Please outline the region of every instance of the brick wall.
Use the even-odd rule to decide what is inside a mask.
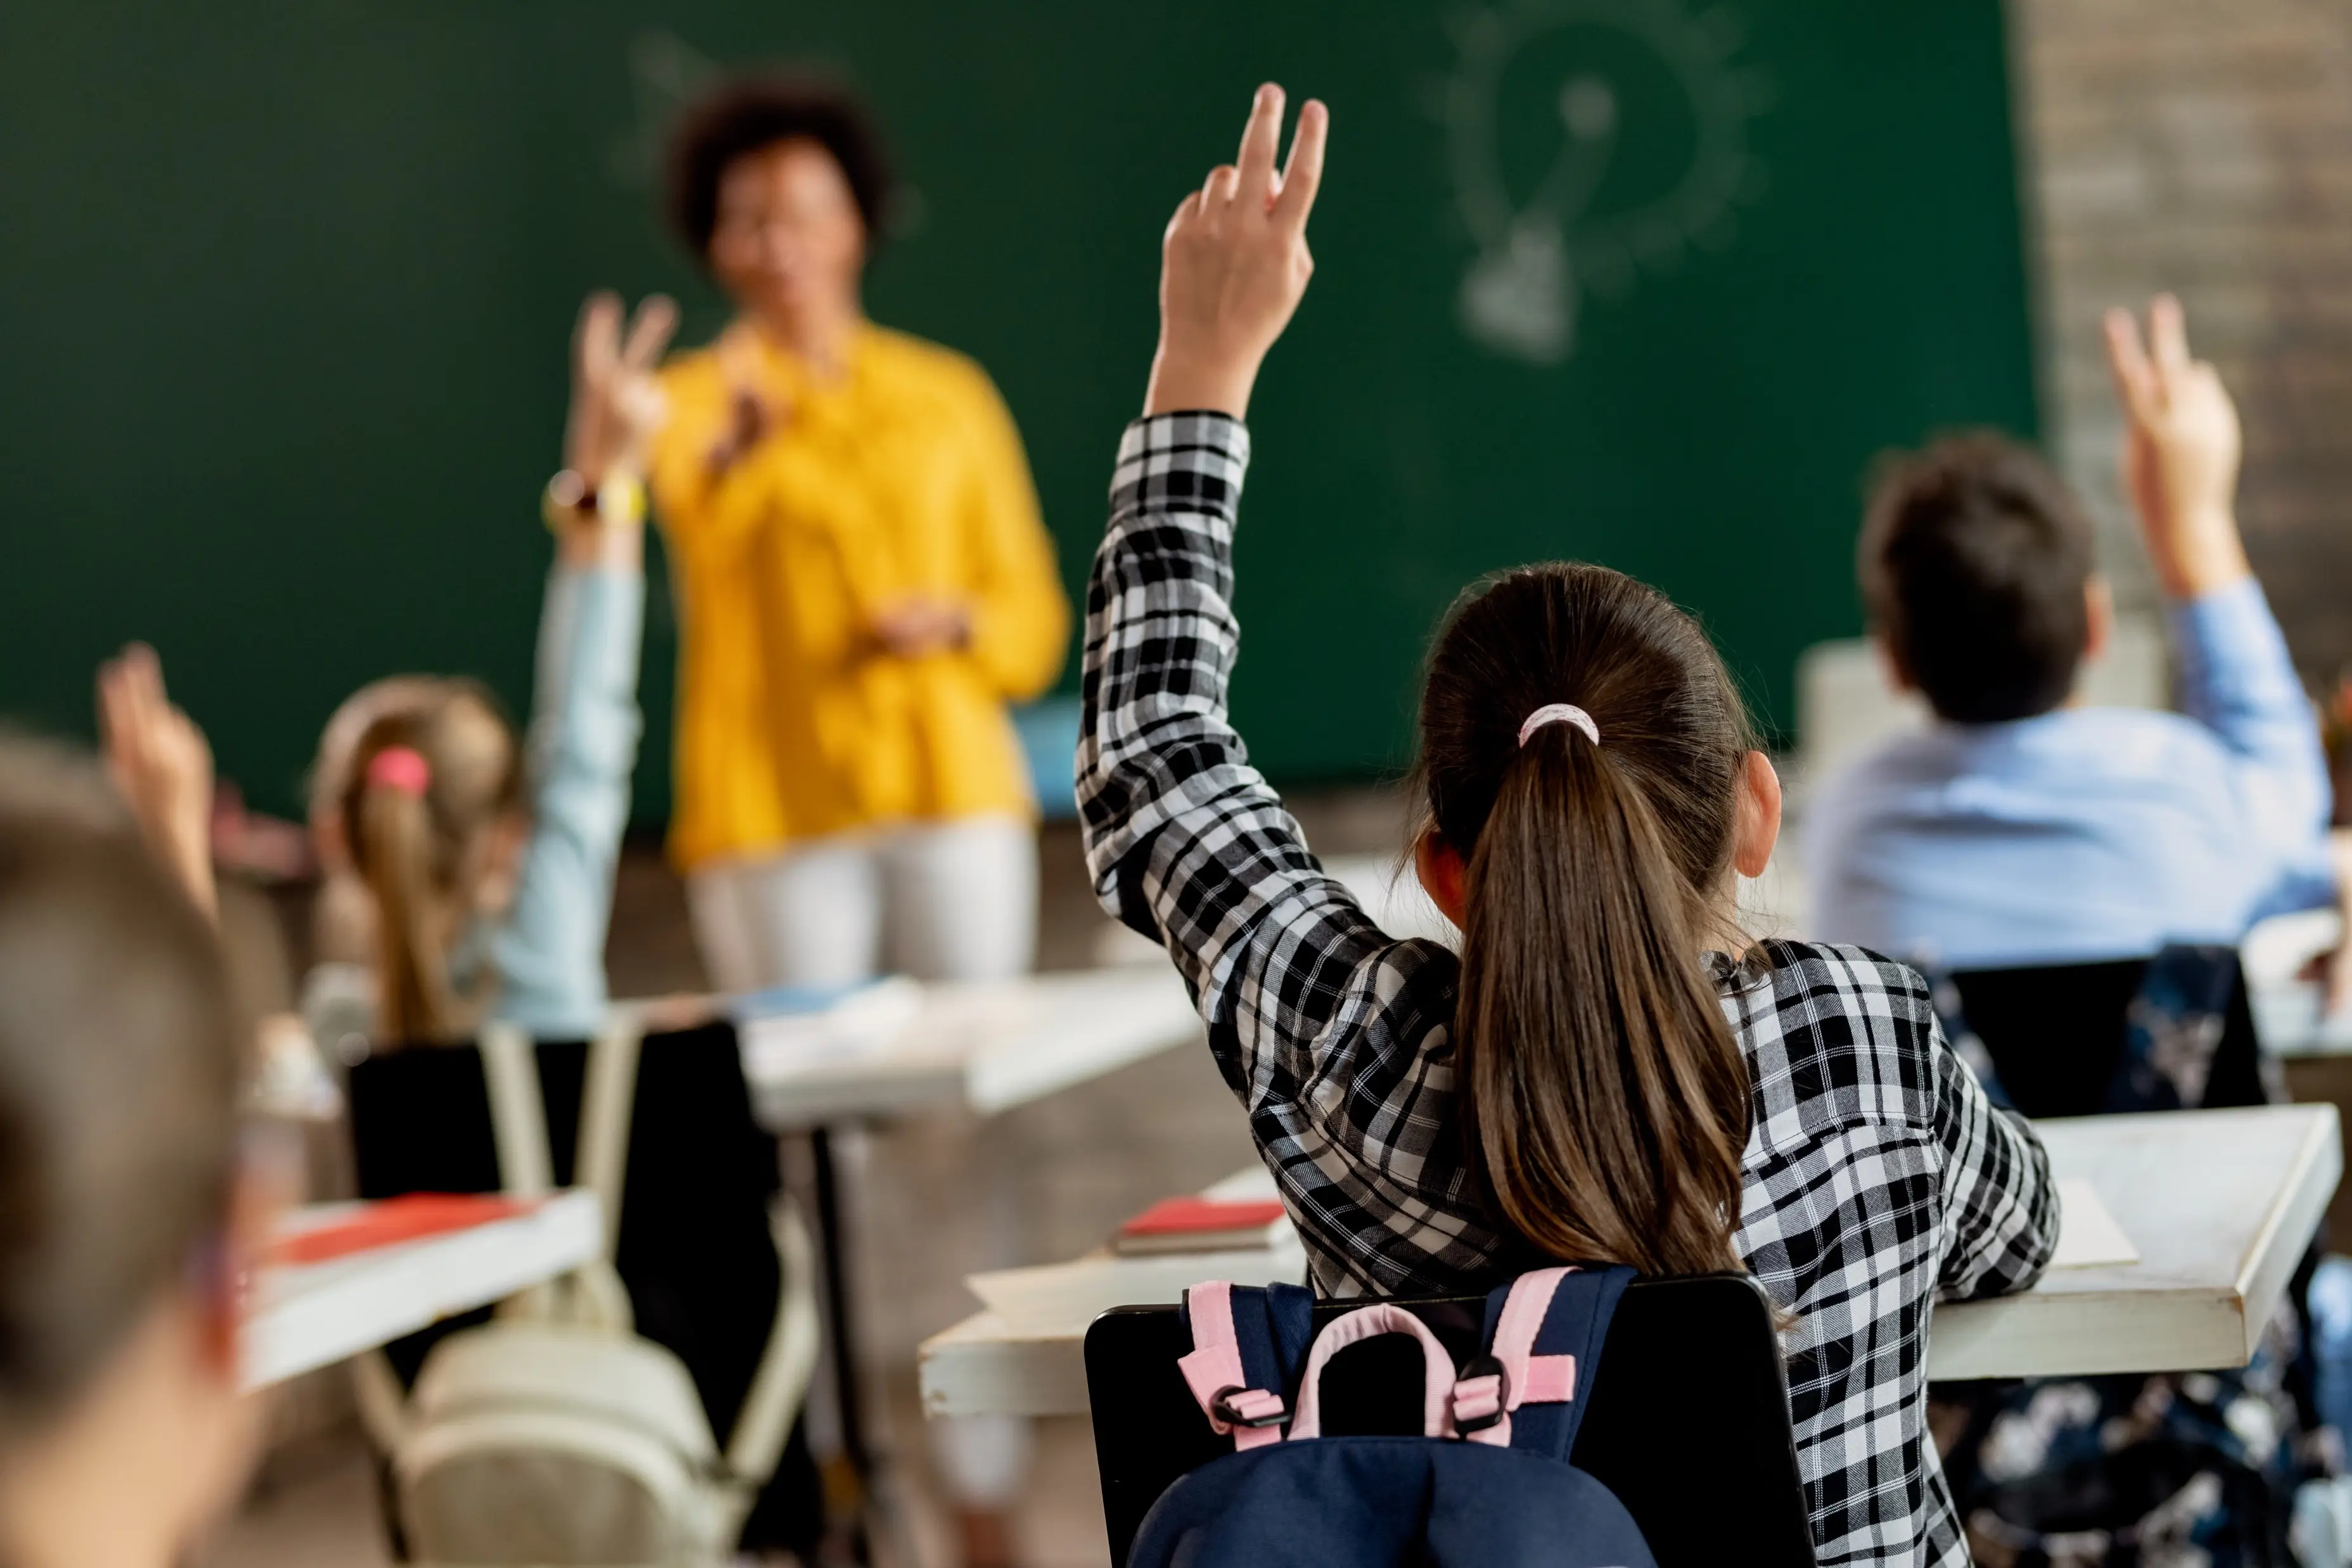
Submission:
[[[2197,350],[2217,363],[2242,406],[2249,448],[2240,509],[2251,552],[2308,681],[2327,681],[2352,665],[2352,0],[2010,0],[2021,154],[2040,280],[2045,423],[2063,465],[2095,504],[2105,557],[2126,602],[2147,603],[2154,591],[2124,512],[2114,461],[2119,419],[2098,344],[2100,311],[2168,287],[2184,298]]]

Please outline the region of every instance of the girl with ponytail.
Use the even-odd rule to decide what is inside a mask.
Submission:
[[[651,373],[676,322],[675,307],[660,297],[646,301],[625,333],[620,301],[604,294],[589,299],[579,322],[565,466],[550,484],[543,508],[557,544],[541,621],[533,721],[528,752],[486,688],[469,680],[409,675],[374,683],[349,699],[328,724],[312,781],[311,826],[324,870],[320,965],[306,982],[304,1012],[316,1040],[349,1059],[373,1046],[444,1042],[473,1035],[487,1016],[510,1020],[542,1037],[583,1037],[600,1026],[606,1000],[602,952],[640,723],[635,695],[645,587],[642,564],[644,445],[660,413]]]
[[[1318,1288],[1334,1296],[1481,1290],[1538,1262],[1626,1263],[1651,1274],[1751,1270],[1783,1310],[1795,1432],[1820,1560],[1963,1566],[1968,1553],[1925,1427],[1927,1335],[1935,1300],[2024,1288],[2055,1249],[2058,1211],[2044,1155],[2026,1124],[1992,1107],[1941,1036],[1921,977],[1860,949],[1748,940],[1735,921],[1736,878],[1763,872],[1780,831],[1780,789],[1720,660],[1696,622],[1655,591],[1597,565],[1546,564],[1501,574],[1467,591],[1436,637],[1420,709],[1418,873],[1461,942],[1392,941],[1321,870],[1228,721],[1226,693],[1238,643],[1232,547],[1250,441],[1242,421],[1260,363],[1298,304],[1312,269],[1303,231],[1321,175],[1328,113],[1308,102],[1280,169],[1281,92],[1261,89],[1237,158],[1182,201],[1164,235],[1160,338],[1141,419],[1126,431],[1088,597],[1078,788],[1089,867],[1107,908],[1165,946],[1196,996],[1214,1051],[1304,1239]]]
[[[577,327],[565,465],[548,485],[541,512],[557,542],[540,624],[533,722],[527,749],[485,686],[469,680],[410,674],[375,681],[345,701],[327,724],[311,781],[310,821],[323,874],[316,933],[319,962],[306,978],[301,1012],[313,1039],[349,1061],[379,1046],[451,1042],[494,1016],[543,1038],[585,1037],[601,1027],[607,1000],[602,955],[641,722],[635,699],[644,602],[644,455],[663,411],[653,371],[677,320],[674,303],[655,295],[627,322],[619,298],[600,292],[586,301]],[[203,904],[212,900],[206,831],[211,756],[200,730],[166,700],[153,652],[138,647],[107,667],[100,689],[110,731],[179,737],[163,748],[205,776],[203,800],[192,810],[147,801],[133,781],[121,786],[158,852]]]
[[[387,1042],[430,1042],[471,1033],[486,1004],[478,941],[470,941],[478,918],[501,915],[511,908],[516,852],[526,841],[523,763],[515,736],[488,691],[471,681],[443,679],[421,683],[409,706],[383,714],[367,727],[353,747],[337,816],[352,870],[367,894],[368,971],[376,1033]]]

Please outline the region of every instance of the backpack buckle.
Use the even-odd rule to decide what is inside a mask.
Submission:
[[[1510,1406],[1510,1385],[1507,1373],[1502,1362],[1490,1353],[1481,1353],[1462,1364],[1454,1388],[1454,1418],[1456,1432],[1465,1436],[1492,1428],[1507,1418]]]
[[[1245,1388],[1238,1385],[1228,1385],[1216,1391],[1208,1401],[1209,1416],[1231,1427],[1255,1429],[1280,1427],[1289,1416],[1281,1397],[1266,1391]]]

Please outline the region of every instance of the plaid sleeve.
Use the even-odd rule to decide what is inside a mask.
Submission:
[[[1132,424],[1121,443],[1109,526],[1088,585],[1077,789],[1086,852],[1098,897],[1116,917],[1164,945],[1195,996],[1222,1071],[1249,1112],[1254,1134],[1318,1260],[1318,1281],[1333,1293],[1430,1288],[1467,1277],[1491,1261],[1501,1241],[1483,1222],[1454,1119],[1451,1048],[1454,957],[1436,944],[1391,941],[1321,868],[1227,718],[1227,690],[1238,647],[1230,549],[1248,446],[1245,428],[1222,414],[1171,414]]]
[[[1273,1012],[1317,1009],[1317,988],[1333,984],[1328,961],[1379,935],[1339,883],[1325,876],[1278,797],[1254,768],[1227,716],[1227,689],[1238,650],[1231,552],[1249,440],[1245,426],[1223,414],[1180,413],[1132,423],[1120,443],[1109,524],[1089,581],[1076,787],[1087,862],[1098,896],[1112,915],[1166,946],[1213,1025],[1235,1019],[1243,956],[1255,944]],[[1288,1020],[1311,1028],[1321,1017]]]
[[[2028,1288],[2039,1278],[2056,1249],[2061,1215],[2046,1153],[2026,1119],[1990,1104],[1977,1077],[1945,1040],[1938,1021],[1933,1042],[1936,1135],[1942,1151],[1942,1262],[1938,1286],[1947,1300],[1996,1296]]]

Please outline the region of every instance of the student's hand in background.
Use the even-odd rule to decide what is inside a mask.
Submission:
[[[970,609],[960,600],[940,596],[909,593],[882,607],[870,620],[869,632],[875,644],[887,654],[908,658],[958,650],[969,645],[971,629]]]
[[[1304,233],[1321,175],[1328,119],[1325,106],[1310,99],[1299,113],[1286,167],[1276,168],[1286,98],[1279,87],[1268,83],[1258,89],[1236,163],[1213,170],[1202,189],[1186,196],[1165,230],[1160,292],[1161,331],[1146,399],[1146,414],[1208,409],[1244,418],[1258,367],[1300,302],[1314,267]]]
[[[643,486],[646,447],[663,420],[667,406],[654,370],[678,321],[676,305],[665,296],[648,296],[625,327],[624,303],[610,291],[597,291],[585,301],[575,329],[572,396],[566,433],[565,466],[575,493],[558,501],[574,509],[567,525],[559,527],[559,553],[567,568],[635,571],[642,570]],[[611,495],[614,486],[626,486],[617,512]]]
[[[572,400],[566,442],[566,464],[593,486],[612,476],[642,473],[646,445],[661,423],[665,404],[654,373],[678,321],[677,308],[666,295],[646,298],[625,325],[622,300],[610,291],[598,291],[584,303],[575,333]]]
[[[97,683],[100,727],[108,771],[155,855],[208,917],[216,914],[216,894],[209,848],[215,783],[211,749],[201,729],[167,698],[159,659],[152,648],[136,643],[100,667]]]
[[[2196,598],[2251,575],[2234,517],[2234,496],[2242,443],[2236,410],[2213,365],[2190,357],[2181,306],[2171,295],[2163,295],[2148,309],[2148,346],[2143,347],[2138,322],[2128,310],[2110,310],[2105,321],[2108,355],[2127,420],[2122,472],[2161,584],[2172,598]]]
[[[663,397],[653,372],[678,322],[677,308],[667,297],[654,294],[643,301],[624,330],[625,307],[617,295],[599,290],[585,301],[575,329],[572,398],[566,434],[565,464],[593,491],[609,477],[642,475],[646,446],[664,416]]]

